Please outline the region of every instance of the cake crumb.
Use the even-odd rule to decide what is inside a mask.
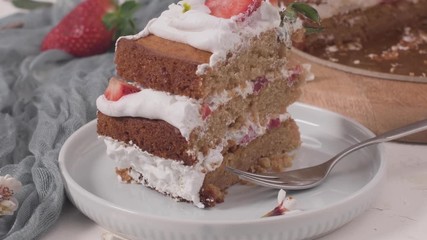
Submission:
[[[355,51],[360,51],[363,47],[363,46],[360,41],[360,39],[357,40],[359,41],[352,42],[347,44],[347,46],[348,50]]]
[[[271,163],[269,158],[267,158],[263,157],[265,158],[260,158],[258,161],[259,165],[264,168],[268,168],[267,169],[271,167]]]
[[[326,51],[332,53],[337,52],[338,51],[338,47],[335,45],[330,46],[326,47]]]
[[[374,60],[379,61],[380,59],[378,55],[378,54],[371,53],[371,54],[366,55],[369,57],[367,58],[371,58],[369,59]]]
[[[206,207],[212,207],[216,205],[216,203],[220,203],[224,202],[225,192],[221,191],[221,189],[217,186],[212,184],[208,184],[208,185],[202,188],[200,192],[200,200],[205,206]]]
[[[315,78],[315,76],[311,70],[312,65],[307,63],[303,63],[305,64],[301,64],[301,66],[303,70],[303,75],[305,75],[305,80],[308,81],[313,81]]]
[[[397,60],[399,57],[399,52],[391,50],[387,51],[383,51],[381,55],[382,59],[389,60]]]
[[[116,168],[116,173],[119,178],[120,181],[126,183],[131,183],[133,179],[129,174],[129,172],[132,170],[129,168],[122,169]]]

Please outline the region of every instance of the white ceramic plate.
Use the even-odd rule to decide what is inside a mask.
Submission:
[[[325,183],[315,189],[287,193],[297,199],[297,207],[301,212],[277,217],[261,218],[261,216],[273,209],[276,205],[277,190],[253,186],[234,186],[229,189],[225,202],[211,209],[199,209],[188,203],[177,202],[154,191],[138,185],[119,183],[114,172],[114,166],[105,153],[104,143],[97,139],[96,122],[92,121],[74,133],[64,144],[59,157],[59,163],[65,182],[67,193],[72,202],[87,216],[103,227],[121,236],[131,239],[167,240],[171,239],[190,240],[254,239],[258,240],[289,239],[312,239],[326,234],[349,222],[369,207],[377,192],[384,174],[384,164],[379,146],[373,146],[360,150],[338,164]],[[294,168],[320,163],[349,145],[363,139],[373,136],[371,132],[356,122],[337,114],[317,108],[297,103],[290,107],[290,112],[297,121],[301,131],[303,143],[294,162]]]

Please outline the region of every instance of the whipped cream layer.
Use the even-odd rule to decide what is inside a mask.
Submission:
[[[132,167],[133,171],[132,176],[138,182],[165,194],[169,194],[175,198],[181,198],[193,202],[198,208],[203,208],[204,206],[200,201],[199,193],[205,177],[205,173],[203,173],[200,164],[193,166],[186,166],[181,162],[176,161],[155,156],[145,151],[143,151],[134,145],[129,145],[104,136],[104,141],[107,147],[107,154],[115,163],[117,168],[124,169]],[[144,178],[138,181],[140,173]]]
[[[183,96],[175,95],[165,92],[151,89],[145,89],[138,85],[134,85],[141,91],[121,97],[118,101],[109,101],[103,94],[97,98],[96,103],[98,110],[104,114],[111,117],[137,117],[158,120],[162,120],[167,122],[179,130],[182,136],[189,141],[190,134],[195,128],[203,126],[205,122],[202,118],[201,113],[201,109],[207,105],[212,112],[221,106],[226,104],[235,97],[239,96],[245,98],[253,94],[255,90],[256,80],[245,81],[247,82],[242,86],[239,86],[228,91],[224,90],[219,93],[206,98],[203,103],[198,100]],[[287,79],[288,84],[292,84],[292,79],[295,74],[299,75],[302,70],[289,69],[283,68],[281,72],[284,79]],[[270,81],[276,81],[273,75],[267,75],[264,77]]]
[[[247,120],[242,128],[229,132],[215,148],[208,151],[207,155],[204,155],[200,152],[197,153],[199,162],[192,166],[185,166],[183,162],[159,157],[142,150],[137,146],[131,143],[127,144],[123,142],[115,140],[109,137],[101,136],[105,143],[107,148],[107,156],[113,160],[118,169],[125,169],[132,168],[131,176],[137,183],[141,183],[162,193],[170,195],[174,198],[180,198],[191,202],[199,208],[204,208],[204,204],[200,200],[200,191],[207,173],[215,170],[222,164],[223,160],[222,151],[230,139],[235,142],[244,147],[257,138],[265,134],[268,129],[279,127],[280,125],[271,126],[271,121],[281,123],[289,119],[290,115],[286,112],[269,121],[269,124],[262,126]]]
[[[261,5],[258,9],[242,20],[242,16],[238,15],[228,19],[216,17],[210,14],[210,9],[204,5],[205,0],[188,0],[186,1],[181,1],[176,4],[171,4],[168,10],[165,11],[157,18],[152,19],[147,25],[144,30],[136,35],[124,37],[130,39],[136,39],[144,37],[150,34],[169,40],[187,44],[196,48],[213,53],[211,57],[209,65],[213,66],[217,62],[225,59],[228,52],[240,47],[244,41],[270,29],[278,28],[280,24],[279,8],[272,5],[268,2],[263,1]],[[189,11],[183,12],[183,4],[184,2],[192,7]],[[283,34],[287,36],[290,34]]]
[[[290,113],[284,113],[274,117],[270,117],[267,122],[264,126],[247,119],[240,129],[236,129],[231,131],[228,131],[217,146],[213,149],[209,149],[207,155],[205,155],[201,152],[197,152],[193,150],[188,150],[188,155],[195,155],[199,161],[201,167],[208,172],[213,171],[222,163],[223,159],[222,150],[228,145],[230,141],[237,143],[237,145],[242,146],[246,146],[251,142],[257,138],[262,136],[266,133],[268,129],[276,128],[280,127],[280,124],[290,118]]]
[[[177,128],[184,137],[188,139],[191,132],[195,127],[202,125],[202,119],[199,112],[200,107],[200,103],[197,101],[188,97],[173,95],[161,91],[157,91],[150,89],[143,89],[139,92],[124,96],[117,101],[110,101],[106,99],[104,95],[99,96],[96,102],[98,110],[104,114],[113,117],[141,117],[151,119],[160,119],[165,121]]]

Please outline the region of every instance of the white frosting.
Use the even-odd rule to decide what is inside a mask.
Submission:
[[[199,193],[205,177],[205,173],[202,172],[203,168],[200,163],[193,166],[186,166],[181,162],[174,160],[161,158],[144,151],[133,145],[128,145],[106,137],[104,141],[107,147],[107,155],[115,161],[117,167],[122,169],[132,167],[137,173],[142,174],[144,179],[138,182],[157,190],[162,193],[169,194],[175,198],[179,197],[192,202],[198,207],[203,208],[204,206],[200,201]]]
[[[142,91],[123,96],[118,101],[109,101],[103,94],[96,99],[96,104],[99,111],[108,116],[115,117],[138,117],[152,119],[159,119],[167,122],[178,129],[183,137],[188,140],[191,133],[196,127],[203,126],[204,123],[200,113],[201,103],[193,99],[183,96],[172,95],[168,93],[151,89],[140,89]],[[214,111],[221,106],[225,104],[233,98],[230,96],[240,96],[244,98],[254,93],[254,81],[247,81],[244,87],[237,87],[229,91],[224,91],[210,97],[206,100],[211,110]],[[251,127],[259,134],[264,133],[265,129],[260,126],[251,124]],[[249,125],[244,129],[240,129],[240,135],[248,132]],[[280,116],[282,122],[287,119],[289,115],[285,114]],[[239,141],[238,137],[233,137],[233,140]],[[237,133],[233,132],[228,134],[236,135]],[[282,74],[289,75],[287,71]]]
[[[168,93],[151,89],[141,89],[140,92],[130,94],[122,97],[116,101],[110,101],[103,95],[99,96],[96,102],[97,107],[99,111],[108,116],[115,117],[139,117],[151,119],[159,119],[167,122],[178,129],[182,135],[188,140],[193,129],[203,125],[203,121],[200,113],[200,109],[202,104],[194,99],[183,96],[172,95]],[[251,81],[247,81],[244,87],[237,87],[229,91],[224,91],[218,94],[213,95],[205,100],[211,110],[212,111],[231,100],[233,96],[240,96],[244,98],[253,93],[254,83]],[[289,74],[287,72],[283,74]]]
[[[136,39],[152,34],[165,39],[187,44],[199,49],[211,52],[213,53],[210,60],[210,66],[212,66],[217,62],[225,59],[227,53],[241,46],[245,39],[249,39],[267,30],[279,27],[280,21],[279,9],[268,2],[263,2],[259,8],[242,21],[240,16],[235,16],[229,19],[221,18],[211,15],[208,7],[204,5],[205,0],[187,0],[170,5],[168,10],[164,11],[160,17],[151,20],[147,25],[144,30],[136,35],[124,37],[130,39]],[[191,5],[191,10],[184,12],[182,5],[184,2]],[[203,64],[199,67],[203,68]]]
[[[200,103],[193,99],[182,96],[171,95],[165,92],[157,91],[150,89],[143,89],[139,92],[123,96],[117,101],[108,101],[103,94],[97,99],[96,103],[99,111],[111,117],[120,117],[124,116],[133,117],[142,117],[150,119],[160,119],[165,121],[179,129],[180,132],[187,140],[191,132],[195,127],[202,125],[202,120],[199,111],[200,107]]]

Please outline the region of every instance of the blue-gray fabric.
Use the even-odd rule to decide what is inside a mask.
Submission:
[[[96,117],[95,99],[104,91],[110,76],[114,74],[113,54],[112,52],[85,58],[74,58],[59,50],[39,52],[40,44],[47,32],[80,1],[77,0],[58,0],[53,8],[41,9],[24,14],[18,14],[0,19],[0,27],[18,22],[24,24],[22,28],[0,30],[0,176],[9,174],[21,181],[23,185],[22,190],[15,194],[20,204],[19,208],[13,216],[0,216],[0,239],[15,240],[35,239],[50,228],[59,217],[65,197],[63,181],[58,166],[58,156],[62,145],[69,136],[80,127]],[[142,29],[149,19],[159,15],[174,0],[140,0],[141,7],[136,15],[139,29]]]

